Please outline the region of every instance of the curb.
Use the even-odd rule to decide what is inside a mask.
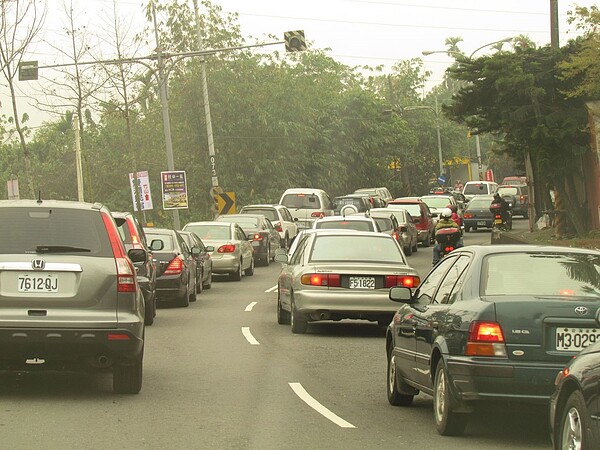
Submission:
[[[491,232],[491,245],[502,244],[525,244],[534,245],[528,241],[517,237],[509,232],[503,232],[499,230],[495,229]]]

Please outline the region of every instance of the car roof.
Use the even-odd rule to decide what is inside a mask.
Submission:
[[[166,228],[145,227],[144,227],[143,228],[146,233],[163,234],[172,234],[177,230]]]
[[[350,194],[338,196],[334,197],[334,201],[335,199],[350,198],[366,198],[366,196],[359,193],[352,193],[354,194]]]
[[[242,207],[242,209],[251,208],[286,208],[286,206],[285,205],[277,204],[249,204],[251,205],[246,205]]]
[[[359,213],[355,215],[355,214],[343,216],[342,215],[326,216],[316,220],[320,222],[337,221],[345,221],[349,220],[358,221],[369,221],[373,220],[369,217],[364,215],[364,213]]]
[[[101,203],[94,203],[82,202],[67,200],[41,200],[23,199],[21,200],[0,200],[0,207],[43,207],[64,208],[88,210],[99,210],[107,207]]]
[[[284,191],[283,195],[288,194],[310,194],[325,193],[325,191],[321,189],[315,188],[289,188]]]
[[[549,245],[514,244],[505,244],[501,245],[471,245],[453,250],[456,251],[467,251],[474,252],[481,255],[486,255],[508,253],[521,253],[525,252],[529,253],[534,252],[559,253],[593,254],[600,256],[600,251],[598,250],[574,247],[569,247]]]
[[[231,226],[234,224],[231,222],[227,222],[207,221],[200,221],[196,222],[190,222],[184,225],[184,228],[189,225],[206,225],[227,226]]]
[[[395,204],[408,203],[424,203],[421,199],[420,197],[401,197],[392,200],[391,199],[389,203]]]

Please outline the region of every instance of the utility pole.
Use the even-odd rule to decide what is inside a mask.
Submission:
[[[559,31],[558,8],[558,0],[550,0],[550,10],[551,32],[551,48],[555,49],[559,49]]]
[[[218,194],[222,192],[219,186],[216,168],[216,161],[211,117],[208,90],[206,70],[206,61],[203,57],[200,66],[204,108],[208,142],[208,146],[211,169],[211,188],[210,193],[212,199]],[[202,51],[202,38],[198,5],[198,0],[193,0],[195,15],[196,27],[197,51]],[[219,214],[215,202],[214,212],[216,218]]]
[[[157,61],[159,70],[160,86],[160,97],[166,148],[167,158],[167,166],[169,171],[174,171],[174,161],[168,104],[167,87],[167,82],[164,71],[164,62],[162,54],[162,49],[160,44],[156,18],[156,12],[154,2],[152,0],[152,12],[157,50]],[[173,210],[174,229],[180,230],[181,228],[178,208]],[[133,176],[137,178],[137,173]],[[137,182],[136,184],[136,191],[137,189]]]
[[[77,192],[78,201],[82,202],[84,201],[83,184],[81,150],[80,135],[78,115],[74,114],[72,117],[72,127],[74,134],[74,141],[76,165]]]

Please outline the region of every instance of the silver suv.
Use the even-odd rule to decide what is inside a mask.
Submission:
[[[144,249],[132,249],[126,253],[114,220],[109,210],[104,205],[69,201],[23,200],[1,200],[0,205],[0,324],[0,370],[32,371],[37,370],[84,370],[113,371],[113,390],[118,393],[137,393],[141,390],[144,341],[144,300],[136,279],[133,262],[143,262],[146,257]]]

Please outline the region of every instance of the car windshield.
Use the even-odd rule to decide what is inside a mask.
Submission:
[[[401,251],[393,239],[386,235],[373,234],[372,236],[356,235],[338,236],[317,236],[314,242],[310,256],[310,262],[314,263],[319,262],[375,262],[384,263],[405,264]]]
[[[359,231],[375,231],[373,228],[373,224],[371,221],[363,220],[345,220],[342,219],[338,220],[331,220],[319,221],[315,222],[315,229],[347,229]]]
[[[422,200],[425,203],[431,208],[443,208],[447,206],[450,202],[450,200],[446,197],[423,197]]]
[[[276,221],[279,220],[279,219],[275,210],[273,209],[251,208],[247,208],[249,209],[244,209],[240,212],[243,214],[261,214],[268,218],[268,219],[272,221]]]
[[[469,203],[468,205],[468,209],[482,209],[489,208],[490,204],[491,204],[492,198],[491,197],[487,197],[483,198],[474,197]]]
[[[308,194],[286,194],[282,200],[282,204],[287,207],[297,209],[299,208],[304,209],[317,209],[321,208],[320,200],[316,195]]]
[[[590,254],[535,252],[525,252],[523,253],[509,253],[493,255],[486,257],[482,266],[482,285],[483,295],[511,296],[520,295],[543,297],[559,296],[564,297],[598,297],[600,293],[600,257]]]
[[[190,224],[185,226],[185,231],[191,231],[195,233],[203,240],[228,240],[231,238],[229,226],[223,226],[208,224]]]
[[[488,194],[488,189],[486,184],[480,183],[475,183],[471,184],[467,184],[464,188],[463,194],[468,195],[473,195]]]

